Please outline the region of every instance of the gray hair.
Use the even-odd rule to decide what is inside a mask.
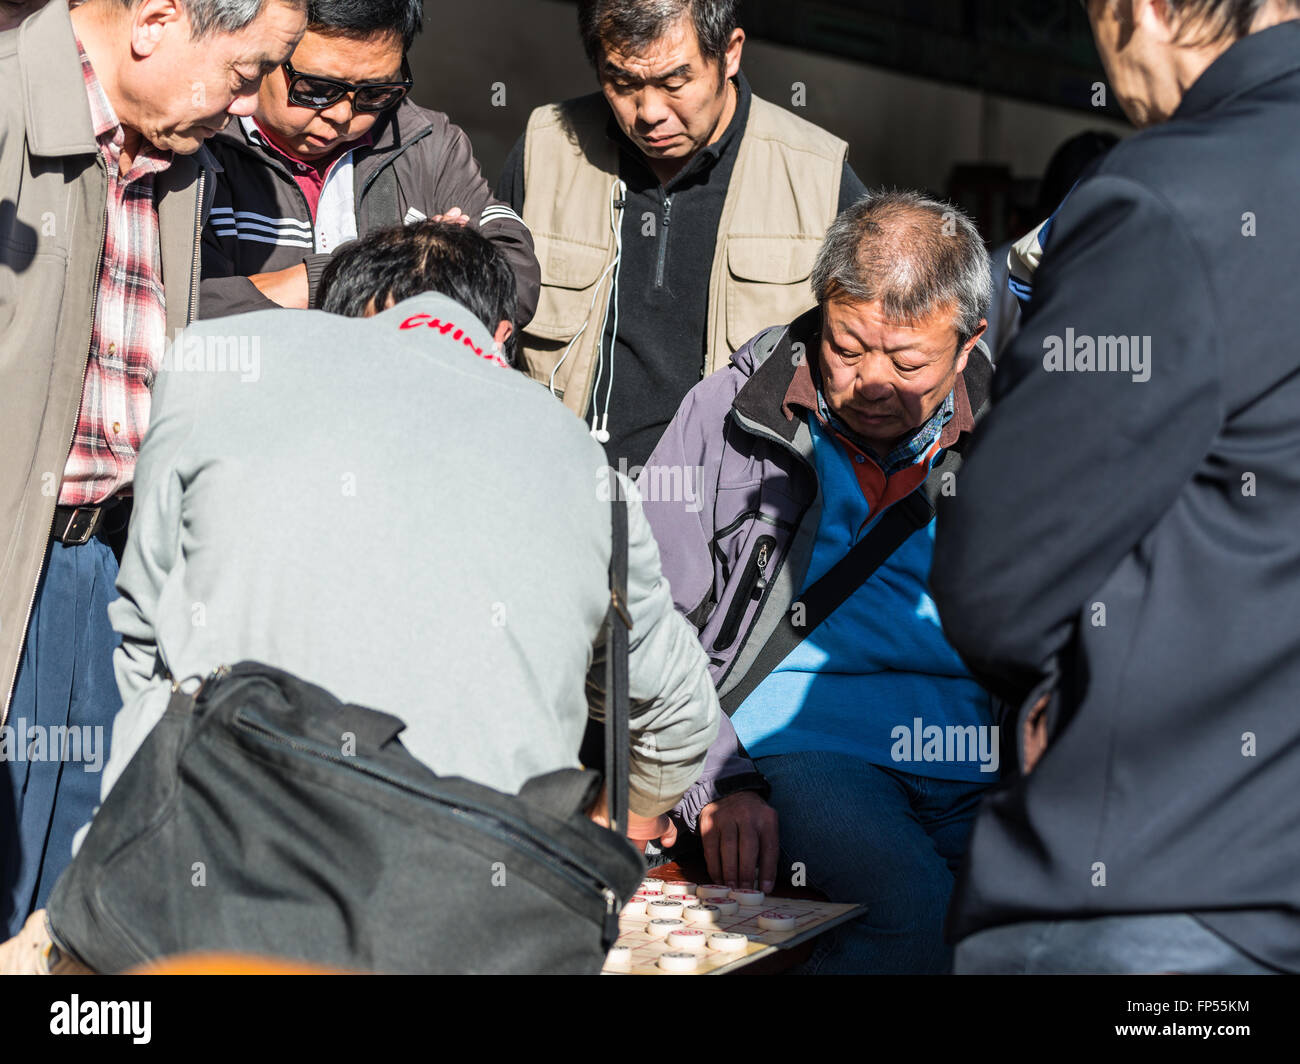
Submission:
[[[813,293],[820,305],[841,293],[858,302],[880,301],[885,315],[891,321],[912,323],[948,306],[955,307],[954,326],[963,344],[979,331],[981,319],[987,318],[992,283],[989,258],[980,234],[968,216],[958,208],[915,191],[881,190],[872,192],[841,212],[830,227],[811,273]]]
[[[180,0],[190,23],[192,40],[202,40],[215,35],[236,33],[246,28],[262,13],[268,3],[276,2],[300,9],[307,8],[307,0]],[[141,0],[118,0],[127,9],[133,9]]]

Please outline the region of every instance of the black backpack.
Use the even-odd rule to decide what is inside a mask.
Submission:
[[[395,716],[340,702],[329,693],[278,669],[249,661],[217,671],[192,696],[178,692],[101,807],[78,853],[55,887],[47,907],[55,944],[99,972],[113,972],[170,955],[195,951],[230,951],[292,959],[333,968],[401,973],[596,973],[618,934],[618,913],[645,873],[644,859],[623,835],[628,772],[626,563],[627,511],[616,499],[605,661],[611,726],[605,729],[611,830],[593,824],[586,813],[600,791],[601,777],[590,770],[566,769],[532,778],[516,797],[461,778],[441,778],[410,754],[397,737],[405,725]]]

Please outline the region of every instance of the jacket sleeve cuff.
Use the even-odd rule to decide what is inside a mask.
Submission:
[[[309,288],[308,307],[312,309],[319,309],[318,298],[320,281],[326,266],[331,260],[332,256],[328,254],[313,254],[305,256],[302,260],[306,268]]]
[[[765,801],[770,797],[771,786],[760,773],[754,771],[717,779],[700,781],[685,793],[671,814],[685,829],[693,834],[698,833],[698,821],[703,808],[732,794],[744,790],[756,791]]]

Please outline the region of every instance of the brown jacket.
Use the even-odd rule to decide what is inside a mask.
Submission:
[[[3,398],[4,454],[0,467],[0,724],[7,718],[20,655],[47,548],[58,491],[77,420],[90,344],[94,298],[103,246],[108,174],[93,132],[83,76],[67,5],[56,1],[1,37],[0,41],[0,179],[0,394]],[[156,192],[168,337],[190,321],[197,305],[199,236],[212,194],[202,171],[218,169],[210,154],[204,148],[194,157],[179,157],[157,178]]]

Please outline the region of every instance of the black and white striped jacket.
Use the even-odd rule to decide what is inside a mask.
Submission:
[[[385,113],[372,129],[372,142],[352,152],[356,231],[362,236],[371,230],[438,215],[458,206],[505,257],[516,274],[518,289],[517,329],[530,321],[537,304],[540,273],[530,232],[511,207],[494,197],[478,166],[467,135],[444,114],[419,107],[407,98],[392,112]],[[317,284],[333,249],[320,249],[311,212],[283,157],[262,145],[251,123],[234,122],[207,143],[224,170],[217,177],[214,204],[202,237],[202,272],[199,317],[210,318],[276,306],[247,279],[251,275],[306,264],[312,305],[316,302]]]

